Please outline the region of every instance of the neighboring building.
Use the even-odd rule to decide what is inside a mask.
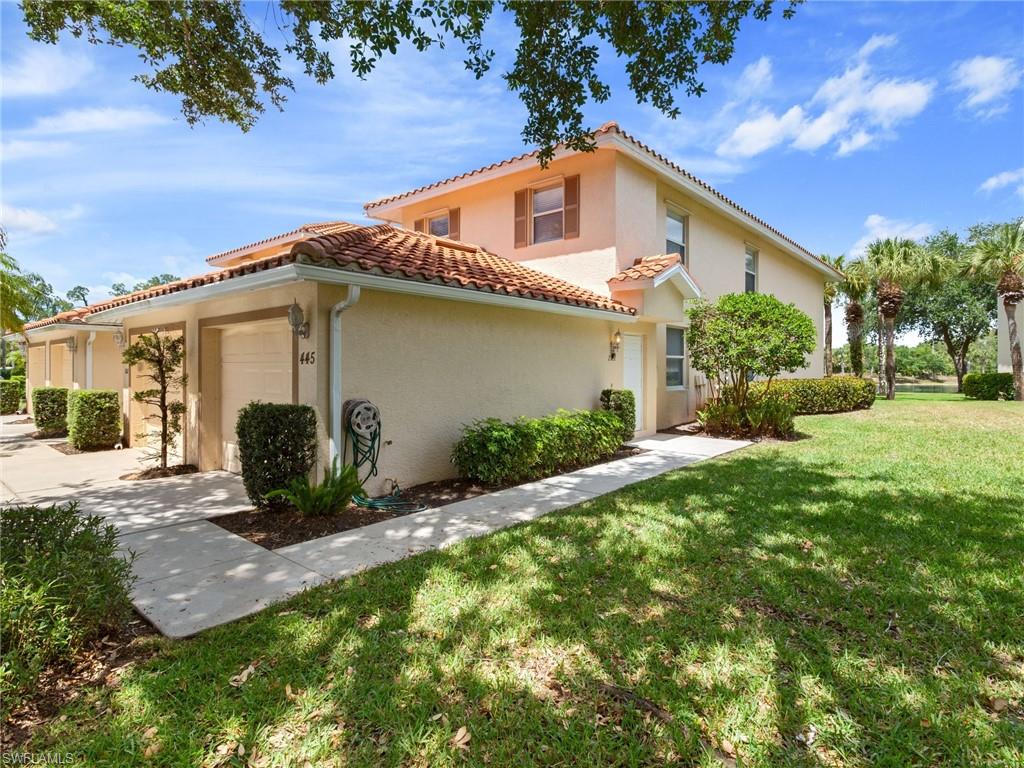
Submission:
[[[129,440],[144,416],[130,400],[139,378],[111,360],[107,350],[155,328],[185,335],[187,383],[183,456],[201,468],[239,470],[234,425],[238,409],[251,400],[309,403],[320,413],[323,463],[342,445],[341,403],[350,398],[368,398],[382,410],[384,439],[379,480],[394,479],[404,486],[453,475],[448,453],[464,425],[482,417],[538,416],[562,408],[595,408],[602,387],[627,387],[636,393],[640,435],[693,419],[707,385],[687,364],[685,307],[688,300],[747,290],[765,291],[795,304],[813,317],[821,339],[824,282],[841,276],[798,244],[611,124],[599,129],[593,154],[560,150],[547,168],[539,167],[534,152],[366,205],[367,215],[389,223],[368,227],[339,222],[310,225],[208,258],[217,271],[111,300],[27,326],[30,387],[45,382],[122,387]],[[67,338],[79,340],[70,370],[59,348]],[[802,375],[822,375],[820,347]],[[95,331],[89,367],[81,340]]]
[[[997,331],[998,349],[998,372],[1012,372],[1008,324],[1001,297],[998,301],[998,327]],[[1019,333],[1024,335],[1024,302],[1017,306],[1015,314]]]

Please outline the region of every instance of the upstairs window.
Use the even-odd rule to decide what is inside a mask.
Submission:
[[[669,208],[666,214],[666,254],[678,254],[683,264],[687,264],[686,251],[686,217],[682,214]]]
[[[448,237],[449,233],[449,216],[447,212],[446,213],[429,218],[427,224],[428,224],[427,231],[432,235],[438,237]]]
[[[551,186],[532,190],[532,219],[533,243],[540,243],[563,239],[563,224],[564,192],[563,183],[559,183]]]
[[[745,252],[745,292],[757,292],[758,259],[759,251],[751,246],[747,246]]]
[[[666,332],[666,387],[671,388],[683,388],[685,384],[685,332],[682,328],[667,327]]]

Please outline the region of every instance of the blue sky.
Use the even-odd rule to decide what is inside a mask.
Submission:
[[[316,220],[362,220],[362,203],[519,153],[524,110],[500,79],[516,40],[506,19],[496,18],[487,31],[488,44],[500,51],[493,73],[478,82],[464,69],[456,48],[421,55],[410,49],[385,62],[363,83],[343,70],[347,57],[339,46],[339,78],[324,87],[307,80],[292,62],[298,87],[281,114],[271,107],[251,133],[212,121],[191,129],[181,118],[174,96],[149,92],[130,78],[145,69],[132,50],[90,46],[69,37],[55,47],[28,41],[17,4],[2,3],[2,220],[10,235],[10,251],[26,269],[38,271],[62,293],[77,283],[91,287],[90,301],[100,299],[112,281],[130,282],[167,270],[183,276],[205,271],[204,256]],[[901,234],[918,237],[945,227],[960,230],[979,220],[1005,220],[1024,211],[1024,3],[827,3],[809,2],[789,22],[776,15],[764,24],[748,19],[729,65],[702,70],[709,93],[699,99],[681,98],[682,117],[674,122],[635,102],[614,57],[604,56],[601,70],[614,89],[611,101],[585,110],[592,128],[612,119],[816,252],[856,253],[874,236]]]

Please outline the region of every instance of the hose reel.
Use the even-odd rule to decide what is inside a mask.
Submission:
[[[342,409],[342,422],[348,438],[344,444],[343,463],[347,462],[348,442],[352,445],[353,459],[352,463],[358,472],[362,467],[367,467],[365,476],[361,480],[362,484],[378,474],[378,461],[381,444],[382,421],[379,409],[367,399],[351,399],[344,402]],[[391,494],[380,497],[365,497],[358,494],[353,496],[353,501],[359,506],[372,509],[386,509],[392,511],[406,513],[426,510],[425,505],[402,500],[400,488],[396,484]]]

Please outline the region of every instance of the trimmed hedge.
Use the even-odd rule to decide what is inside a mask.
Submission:
[[[617,414],[609,410],[587,411],[559,411],[551,416],[534,419],[521,418],[509,423],[494,418],[477,421],[465,428],[462,436],[453,448],[451,459],[462,475],[489,485],[513,484],[546,477],[598,461],[612,455],[621,444],[624,429],[623,422]]]
[[[623,423],[622,441],[627,442],[633,439],[636,426],[635,398],[632,390],[606,389],[601,391],[600,402],[602,409],[615,413]]]
[[[1012,400],[1014,396],[1013,373],[969,373],[964,376],[962,390],[966,397],[982,400]]]
[[[118,550],[117,530],[98,516],[79,515],[76,503],[46,507],[13,507],[0,509],[0,519],[4,540],[0,553],[0,634],[4,639],[0,664],[0,699],[6,712],[18,703],[19,696],[31,690],[41,670],[50,664],[69,659],[86,643],[119,626],[130,615],[131,557],[122,557]]]
[[[37,387],[32,390],[33,417],[38,430],[44,433],[56,436],[65,434],[67,429],[67,411],[68,389],[61,387]]]
[[[68,394],[67,419],[69,444],[80,450],[99,450],[112,448],[121,438],[121,408],[117,392],[113,390],[94,390],[71,390]]]
[[[796,415],[806,415],[847,412],[871,407],[875,399],[875,382],[857,377],[841,375],[823,378],[793,379],[780,379],[773,381],[767,391],[769,397],[783,401],[792,406]],[[755,399],[764,396],[766,392],[766,386],[762,381],[751,386],[751,394]]]
[[[236,428],[243,483],[250,500],[259,508],[282,508],[288,505],[287,500],[277,497],[268,499],[266,494],[279,489],[287,488],[292,481],[307,476],[314,467],[317,454],[317,418],[314,409],[307,405],[263,403],[256,401],[244,406],[239,412]]]
[[[9,414],[17,413],[25,396],[25,387],[24,380],[16,380],[12,378],[8,380],[0,380],[0,414],[4,415]]]

